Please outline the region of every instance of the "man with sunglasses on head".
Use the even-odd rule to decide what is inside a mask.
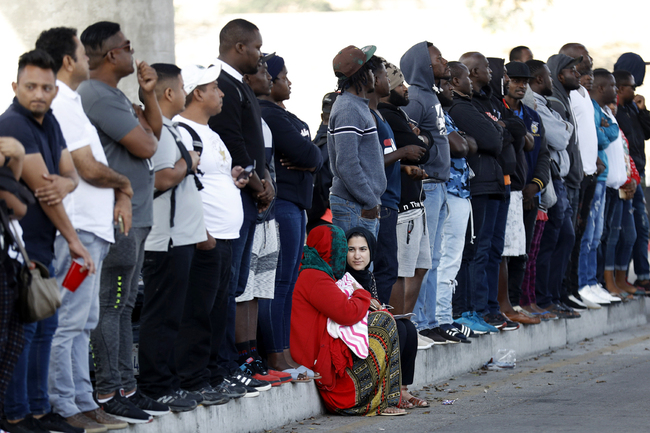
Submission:
[[[153,223],[153,191],[154,181],[153,166],[149,160],[155,153],[163,124],[162,116],[155,92],[157,72],[144,62],[137,63],[137,78],[142,92],[143,110],[131,103],[117,87],[121,79],[135,72],[132,46],[121,30],[119,24],[102,21],[85,28],[80,38],[89,58],[90,80],[84,81],[78,88],[85,113],[96,128],[110,167],[128,178],[133,188],[131,229],[120,221],[114,227],[115,240],[102,266],[100,285],[100,308],[99,323],[90,336],[94,354],[97,403],[106,412],[129,423],[145,423],[151,421],[151,415],[161,415],[169,412],[169,407],[146,397],[137,388],[132,365],[132,336],[131,317],[137,295],[139,278],[144,258],[144,243]]]

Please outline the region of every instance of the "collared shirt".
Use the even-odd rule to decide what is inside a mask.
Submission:
[[[113,188],[101,188],[93,186],[88,183],[79,175],[79,183],[76,189],[64,198],[63,203],[70,221],[75,229],[89,232],[109,242],[114,242],[113,214],[115,195]],[[59,91],[52,104],[53,113],[59,123],[70,153],[89,145],[95,161],[108,166],[107,159],[96,129],[90,122],[83,110],[80,95],[63,82],[57,79]]]
[[[8,136],[16,138],[24,146],[26,155],[40,153],[50,174],[59,174],[59,164],[62,151],[67,147],[58,122],[50,109],[44,116],[42,123],[38,122],[29,110],[24,108],[15,97],[9,108],[0,117],[0,136]],[[28,206],[27,214],[20,220],[26,249],[31,259],[36,260],[48,265],[52,262],[54,253],[53,248],[56,232],[55,226],[54,226],[37,201],[33,204]]]
[[[222,69],[234,78],[241,82],[243,82],[243,75],[235,69],[230,65],[222,60],[216,58],[216,62],[220,62]]]

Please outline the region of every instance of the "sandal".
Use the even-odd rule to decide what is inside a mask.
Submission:
[[[297,370],[299,369],[287,369],[282,371],[285,373],[291,374],[293,384],[294,383],[308,383],[312,381],[313,380],[304,373]]]
[[[412,407],[421,408],[429,407],[430,406],[428,402],[427,401],[414,396],[413,396],[407,400],[410,404],[411,402]]]
[[[388,407],[383,411],[379,413],[379,415],[386,416],[398,416],[405,415],[407,414],[406,410],[398,408],[399,407]]]
[[[322,377],[319,373],[315,372],[308,368],[302,365],[298,367],[297,366],[296,370],[302,373],[304,373],[310,378],[317,380],[322,378]]]
[[[396,407],[400,409],[410,409],[414,408],[414,406],[410,401],[403,398],[402,398]]]

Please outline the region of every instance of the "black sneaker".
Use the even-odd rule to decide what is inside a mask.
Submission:
[[[520,325],[519,323],[508,320],[501,312],[497,315],[500,316],[504,321],[505,319],[506,325],[502,328],[500,329],[503,331],[513,331],[519,329]]]
[[[155,401],[163,406],[167,406],[172,412],[185,412],[190,411],[196,408],[198,404],[196,400],[190,397],[185,393],[179,390],[178,390],[162,396]]]
[[[451,335],[451,333],[448,333],[439,327],[435,327],[432,331],[444,339],[450,344],[456,344],[460,342],[460,339],[455,336]],[[434,339],[434,343],[435,345],[435,341]]]
[[[223,394],[232,399],[244,397],[247,393],[247,389],[244,385],[234,382],[225,377],[221,384],[213,387],[214,390]],[[259,395],[259,392],[253,388],[249,388],[255,392]]]
[[[85,433],[85,430],[82,428],[74,427],[67,423],[65,419],[59,414],[51,412],[38,419],[38,422],[42,428],[46,430],[51,432],[62,433]]]
[[[202,396],[203,400],[201,403],[203,406],[218,405],[226,404],[230,399],[228,396],[208,385],[203,388],[192,392],[194,394],[198,394]]]
[[[49,433],[49,431],[42,427],[39,420],[35,419],[31,414],[28,414],[23,420],[17,423],[10,423],[7,421],[3,420],[2,425],[2,429],[8,432],[13,433]]]
[[[240,375],[237,374],[224,379],[224,383],[227,380],[233,384],[244,389],[245,393],[242,397],[248,398],[252,398],[260,396],[260,392],[250,384],[254,382],[247,380],[252,378],[240,377],[236,377]]]
[[[455,327],[450,324],[444,324],[439,327],[440,331],[444,337],[453,337],[457,339],[462,343],[470,343],[472,342]]]
[[[153,421],[153,417],[137,407],[130,401],[123,396],[123,390],[118,390],[112,398],[105,402],[100,402],[96,397],[96,402],[103,411],[112,416],[118,419],[132,424],[143,423],[148,423]]]
[[[442,336],[434,329],[428,329],[420,331],[420,334],[425,336],[434,341],[434,345],[438,345],[447,344],[449,341]]]
[[[231,377],[236,383],[240,383],[246,386],[252,387],[258,391],[262,392],[263,391],[267,391],[271,389],[271,384],[268,382],[255,379],[244,373],[240,371],[231,376]]]
[[[488,314],[484,316],[483,317],[484,321],[488,324],[495,327],[500,330],[504,328],[506,326],[507,322],[505,318],[501,317],[501,315],[499,314]]]
[[[462,324],[458,323],[454,321],[452,324],[452,326],[456,327],[460,332],[468,338],[478,338],[478,334],[474,332],[468,327]]]
[[[142,394],[138,387],[135,392],[126,398],[131,402],[131,403],[148,414],[154,416],[160,416],[165,415],[171,412],[169,406],[156,401]]]
[[[254,363],[254,358],[250,358],[238,368],[246,375],[256,380],[269,383],[272,386],[280,386],[282,382],[278,377],[269,374],[267,370],[260,363],[258,364]]]

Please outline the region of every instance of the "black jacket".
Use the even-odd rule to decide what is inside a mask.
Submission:
[[[280,160],[285,158],[300,167],[307,168],[315,167],[317,171],[322,166],[322,158],[319,148],[311,142],[308,125],[285,109],[270,101],[260,100],[262,115],[272,132],[275,159],[277,190],[277,197],[293,203],[303,210],[312,206],[313,178],[312,172],[300,170],[290,170],[281,164]]]
[[[410,145],[417,145],[427,150],[419,161],[428,161],[429,155],[429,147],[414,133],[409,125],[407,114],[405,112],[394,105],[386,103],[379,103],[378,108],[380,112],[392,129],[395,139],[396,146],[400,148]],[[413,179],[401,171],[401,195],[398,208],[400,212],[421,207],[426,195],[422,190],[422,181]],[[425,135],[429,139],[429,143],[433,143],[433,139],[428,131],[421,129],[421,135]],[[418,161],[411,161],[403,159],[401,163],[405,165],[418,165]]]
[[[624,105],[618,105],[616,119],[621,129],[627,138],[629,143],[629,152],[640,174],[645,173],[646,158],[645,151],[645,140],[650,139],[650,112],[647,110],[639,110],[634,101]]]
[[[503,149],[503,129],[483,111],[476,108],[472,102],[470,97],[454,92],[453,103],[448,112],[458,128],[476,140],[478,149],[477,153],[468,157],[468,162],[476,176],[470,180],[470,191],[473,196],[488,194],[504,194],[505,190],[503,171],[497,160]]]
[[[329,165],[329,156],[327,144],[327,131],[328,125],[321,123],[314,139],[313,143],[318,147],[321,154],[322,161],[322,165],[320,169],[313,173],[313,192],[311,208],[307,209],[307,213],[308,223],[317,223],[329,207],[329,193],[332,182],[332,174]]]

